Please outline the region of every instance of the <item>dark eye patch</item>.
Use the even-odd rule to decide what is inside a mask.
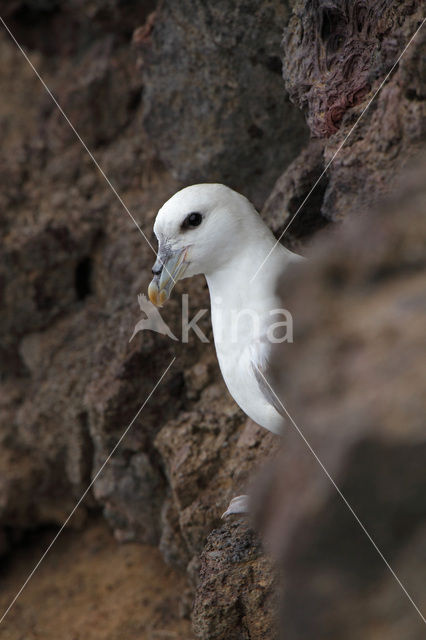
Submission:
[[[201,223],[203,218],[201,213],[197,212],[190,212],[185,218],[181,226],[182,230],[189,229],[199,226]]]

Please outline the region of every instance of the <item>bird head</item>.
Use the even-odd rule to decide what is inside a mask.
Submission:
[[[222,184],[199,184],[184,188],[169,199],[160,209],[155,220],[154,231],[158,241],[157,259],[152,269],[153,277],[148,289],[149,299],[160,307],[168,299],[173,288],[178,280],[202,273],[208,275],[227,264],[235,254],[236,240],[240,241],[245,229],[244,218],[249,215],[258,217],[253,205],[243,196]]]

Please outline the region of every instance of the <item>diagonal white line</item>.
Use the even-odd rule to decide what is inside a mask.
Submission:
[[[154,248],[147,237],[110,180],[82,138],[57,100],[54,95],[41,76],[22,47],[17,40],[1,16],[0,20],[7,32],[35,74],[48,94],[79,141],[106,182],[141,234],[157,258],[158,256],[157,252]],[[167,269],[163,263],[162,263],[170,278],[175,282],[174,278]]]
[[[41,76],[22,47],[12,33],[2,17],[0,15],[0,20],[8,33],[31,68],[58,109],[93,162],[100,173],[107,183],[144,238],[153,251],[156,253],[140,226],[122,199],[113,185],[76,129]]]
[[[280,405],[288,418],[318,463],[344,503],[355,519],[393,576],[396,581],[407,597],[417,612],[424,623],[426,624],[426,619],[401,581],[389,563],[359,517],[354,510],[320,459],[311,445],[293,419],[259,368],[258,371]]]
[[[75,512],[82,502],[95,482],[125,437],[137,418],[152,396],[165,376],[176,359],[174,356],[171,361],[131,421],[110,453],[93,478],[89,485],[80,498],[43,554],[17,593],[0,619],[1,624],[37,570],[57,540]]]
[[[252,277],[250,282],[251,284],[270,256],[282,239],[284,235],[319,183],[347,141],[354,131],[365,114],[380,91],[400,61],[418,33],[426,20],[425,18],[412,36],[400,55],[387,74],[367,104],[342,142],[325,167],[323,171],[310,190],[299,207],[282,232],[277,240]]]

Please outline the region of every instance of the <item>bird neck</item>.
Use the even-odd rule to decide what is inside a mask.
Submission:
[[[275,239],[271,232],[267,229],[267,233],[263,232],[253,239],[245,243],[225,265],[206,275],[208,285],[210,293],[212,310],[217,306],[224,305],[227,309],[240,308],[251,308],[267,298],[275,295],[276,279],[271,274],[279,273],[283,268],[283,246],[277,245],[274,249]],[[269,253],[268,261],[257,274],[256,272]],[[277,270],[277,260],[279,265]]]

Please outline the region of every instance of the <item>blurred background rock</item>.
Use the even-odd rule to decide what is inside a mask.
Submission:
[[[136,295],[147,288],[153,254],[14,44],[3,28],[0,37],[1,316],[0,373],[0,547],[8,568],[1,599],[5,609],[17,590],[18,560],[24,552],[36,563],[43,528],[60,526],[174,355],[176,362],[71,521],[66,539],[72,555],[85,535],[97,537],[108,546],[104,521],[119,541],[158,546],[163,558],[175,570],[166,578],[175,588],[162,607],[174,613],[166,628],[154,617],[148,623],[142,605],[120,609],[98,634],[69,595],[73,615],[62,631],[97,638],[190,637],[189,618],[194,597],[193,627],[199,638],[271,638],[278,634],[275,612],[280,602],[282,638],[421,638],[423,624],[291,426],[280,454],[275,437],[248,421],[229,396],[219,374],[213,348],[192,335],[188,346],[146,331],[127,343],[140,315]],[[226,2],[155,2],[14,0],[0,3],[0,13],[153,244],[152,223],[158,208],[176,189],[196,181],[222,181],[251,197],[277,235],[287,225],[420,23],[420,7],[414,2],[233,0]],[[424,33],[420,33],[285,235],[282,242],[311,257],[309,270],[282,286],[295,319],[295,342],[277,362],[278,383],[287,407],[420,607],[425,606],[424,573],[424,344],[424,174],[425,94]],[[224,507],[274,453],[259,479],[263,507],[258,519],[268,553],[247,521],[220,522]],[[59,633],[52,616],[39,621],[34,583],[29,585],[23,610],[11,610],[5,639]],[[109,571],[108,557],[98,555],[94,544],[92,556],[81,558],[80,584],[89,598],[94,562]],[[158,589],[166,592],[162,568],[144,576],[143,561],[135,551],[141,574],[129,571],[127,579],[136,592],[158,572]],[[190,314],[209,305],[206,286],[201,278],[191,282]],[[176,335],[180,335],[180,298],[176,294],[163,315]],[[209,336],[209,319],[199,323]]]

